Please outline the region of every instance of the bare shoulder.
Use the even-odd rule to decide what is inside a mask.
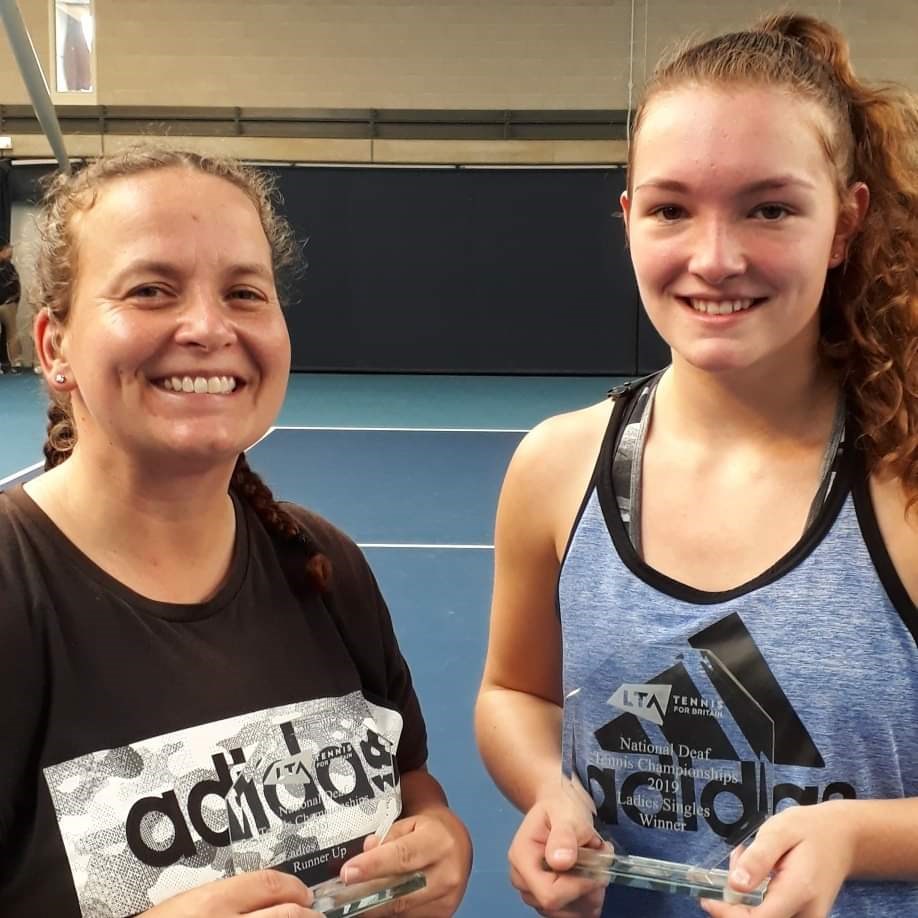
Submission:
[[[547,478],[568,476],[585,462],[590,465],[591,472],[608,424],[613,402],[609,400],[588,407],[551,417],[541,422],[524,437],[517,449],[511,464],[511,470],[520,474],[529,474]]]
[[[609,402],[550,418],[536,426],[519,444],[507,471],[498,506],[495,530],[494,573],[490,635],[483,686],[510,688],[560,704],[560,630],[555,605],[555,593],[560,561],[574,520],[591,477],[610,414]]]
[[[577,511],[591,479],[612,409],[612,401],[606,401],[589,407],[552,417],[540,423],[523,438],[514,455],[507,472],[501,498],[502,515],[512,514],[519,524],[550,537],[558,552],[562,551]]]
[[[900,480],[893,477],[881,478],[875,475],[870,480],[870,490],[879,528],[891,560],[909,596],[918,606],[918,508],[913,506],[910,512],[906,515],[907,499]]]

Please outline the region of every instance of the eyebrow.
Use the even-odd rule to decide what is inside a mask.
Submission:
[[[233,276],[254,275],[259,277],[267,281],[273,281],[274,277],[273,271],[262,264],[258,263],[242,263],[235,264],[229,269],[228,273]]]
[[[182,270],[168,262],[142,259],[130,263],[116,275],[115,282],[120,283],[126,278],[137,273],[143,274],[148,273],[175,279],[183,274]],[[256,262],[233,264],[226,272],[233,277],[252,275],[256,276],[266,281],[273,281],[273,272],[263,265]]]
[[[815,187],[810,181],[793,175],[779,175],[761,180],[742,186],[738,191],[738,195],[748,195],[770,190],[777,190],[789,187],[799,187],[811,190]],[[653,188],[683,194],[689,193],[691,189],[685,184],[676,180],[662,179],[650,179],[635,187],[634,193],[643,188]]]

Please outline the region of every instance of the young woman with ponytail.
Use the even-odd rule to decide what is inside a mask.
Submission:
[[[147,915],[152,918],[313,916],[311,884],[339,873],[346,882],[422,869],[428,886],[403,900],[408,915],[449,916],[456,910],[470,870],[470,840],[426,766],[426,731],[410,676],[373,575],[356,546],[328,522],[296,506],[279,503],[246,462],[245,451],[265,433],[281,406],[289,373],[290,346],[277,287],[297,254],[290,228],[276,213],[268,178],[233,161],[145,148],[105,157],[51,183],[42,204],[34,337],[51,397],[45,474],[0,496],[0,673],[4,695],[0,765],[0,911],[6,918]],[[310,841],[297,875],[277,871],[235,872],[230,854],[226,803],[234,787],[260,830],[305,821]],[[265,787],[263,800],[238,775],[256,748],[285,749],[309,775],[295,790]],[[374,835],[401,807],[401,815],[380,844]]]
[[[511,878],[525,901],[547,916],[687,916],[699,914],[699,901],[613,885],[606,890],[568,873],[581,846],[600,846],[589,804],[560,782],[563,698],[602,662],[615,685],[659,680],[648,656],[653,645],[710,651],[736,662],[736,679],[775,722],[774,783],[756,839],[731,859],[730,885],[745,892],[771,876],[764,902],[755,908],[702,899],[701,908],[719,918],[870,918],[918,913],[918,198],[918,111],[914,97],[901,89],[866,85],[853,74],[844,37],[826,22],[786,13],[746,30],[681,49],[657,67],[636,113],[623,211],[638,285],[647,314],[671,348],[672,364],[659,375],[613,392],[611,402],[548,420],[524,439],[508,470],[498,510],[490,645],[476,713],[480,751],[496,782],[526,815],[510,849]],[[625,850],[675,861],[690,861],[695,837],[723,828],[724,813],[650,831],[611,774],[597,782],[596,772],[579,775]],[[634,719],[629,729],[657,737],[653,723]],[[609,709],[609,722],[635,717]]]

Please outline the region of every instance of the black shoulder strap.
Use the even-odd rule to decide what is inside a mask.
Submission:
[[[623,396],[630,395],[639,390],[650,380],[659,375],[664,371],[660,370],[625,382],[610,388],[607,392],[607,397],[612,398],[620,398]]]

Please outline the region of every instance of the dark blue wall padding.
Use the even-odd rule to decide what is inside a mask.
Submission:
[[[298,299],[287,315],[294,343],[294,368],[304,370],[630,375],[638,371],[638,299],[617,202],[624,185],[624,172],[617,169],[401,169],[328,167],[277,170],[287,212],[305,246],[308,268],[297,284]]]
[[[277,176],[285,213],[303,244],[307,269],[293,280],[287,315],[293,346],[293,369],[304,371],[633,375],[652,371],[668,362],[668,351],[642,313],[620,216],[619,197],[625,186],[625,171],[618,168],[406,168],[321,166],[269,168]],[[35,165],[12,168],[9,188],[12,201],[35,201],[39,178],[54,167]]]

